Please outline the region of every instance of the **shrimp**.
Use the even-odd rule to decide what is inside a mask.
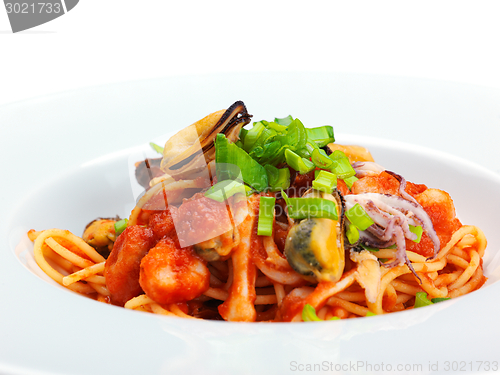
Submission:
[[[132,226],[127,228],[117,239],[111,253],[106,262],[105,269],[106,284],[111,294],[111,300],[113,304],[123,306],[128,300],[141,294],[142,290],[139,281],[140,264],[142,259],[149,250],[154,244],[154,234],[152,230],[141,226]]]
[[[139,282],[146,295],[159,304],[168,304],[188,301],[199,296],[209,288],[210,273],[207,266],[196,254],[192,247],[181,248],[176,241],[169,237],[165,237],[157,243],[141,261]]]
[[[442,247],[446,245],[455,231],[457,231],[462,225],[456,216],[455,209],[452,198],[447,192],[437,189],[430,188],[415,196],[417,201],[427,213],[431,219],[436,233],[439,238]],[[412,241],[407,241],[407,250],[415,252],[425,256],[432,256],[430,240],[424,232],[421,240],[418,244]]]

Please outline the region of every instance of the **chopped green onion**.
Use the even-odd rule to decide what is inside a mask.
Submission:
[[[335,202],[327,199],[319,198],[289,198],[283,190],[281,193],[288,207],[288,216],[293,219],[316,218],[328,218],[334,220],[338,220],[338,216]]]
[[[414,308],[417,308],[425,306],[432,305],[433,303],[427,297],[427,293],[423,292],[417,292],[415,297],[415,301]]]
[[[292,116],[290,115],[286,116],[288,117],[282,118],[276,118],[275,117],[274,122],[280,125],[286,126],[290,125],[290,123],[294,120]]]
[[[245,194],[247,193],[243,184],[237,181],[233,180],[224,180],[217,183],[210,188],[205,192],[205,196],[209,198],[219,202],[223,202],[230,197],[238,193]]]
[[[358,244],[364,249],[368,250],[369,251],[376,252],[380,250],[379,248],[370,247],[365,245],[362,243]],[[397,245],[395,244],[392,245],[386,248],[387,249],[397,249]]]
[[[274,213],[275,201],[275,197],[260,196],[260,201],[259,211],[258,226],[258,235],[267,236],[272,236]]]
[[[238,178],[242,178],[244,182],[253,188],[258,191],[262,191],[267,188],[268,184],[267,175],[263,166],[253,159],[242,149],[227,140],[224,134],[217,134],[215,143],[216,149],[216,170],[218,181],[222,181],[227,179],[234,180]]]
[[[312,183],[313,188],[319,191],[322,191],[331,194],[333,190],[337,185],[337,180],[336,175],[326,171],[322,170],[315,176],[315,179]]]
[[[254,158],[255,159],[256,157],[258,162],[264,163],[272,157],[276,155],[279,150],[282,144],[278,141],[274,141],[260,146],[255,147],[250,153],[250,156]]]
[[[314,163],[306,159],[301,157],[294,152],[289,149],[285,149],[285,155],[286,163],[292,168],[297,171],[301,174],[307,173],[313,170],[315,167]]]
[[[300,149],[294,151],[299,155],[299,156],[308,160],[310,159],[312,155],[312,150],[313,152],[314,148],[311,150],[308,146],[310,145],[306,143],[306,146]]]
[[[370,311],[368,311],[365,316],[367,317],[372,316],[376,316],[378,315]]]
[[[257,139],[249,150],[249,154],[258,147],[263,148],[263,146],[273,141],[278,133],[275,130],[264,127]],[[279,142],[277,144],[281,145]]]
[[[380,250],[379,248],[370,247],[366,245],[365,245],[362,243],[358,244],[364,249],[372,252],[376,252]]]
[[[433,303],[437,303],[441,302],[452,299],[448,297],[438,297],[436,298],[431,299],[432,304]]]
[[[357,229],[355,225],[349,225],[347,226],[346,235],[350,244],[354,244],[357,243],[360,237],[359,231],[358,228]]]
[[[343,179],[346,184],[347,185],[349,189],[351,189],[354,182],[358,180],[359,179],[355,176],[350,176],[352,177],[345,178]]]
[[[319,321],[323,321],[323,319],[319,318],[317,315],[315,310],[313,306],[309,304],[305,304],[305,305],[302,311],[302,320],[305,322]],[[335,316],[327,320],[340,320],[340,318]]]
[[[332,159],[330,154],[330,158],[334,161],[330,167],[331,171],[337,175],[337,177],[344,180],[350,177],[355,176],[356,173],[354,169],[351,165],[348,158],[347,157],[338,159]]]
[[[330,143],[334,142],[335,140],[334,136],[333,127],[327,125],[323,126],[314,128],[307,128],[306,130],[308,139],[315,142],[319,147],[323,147]]]
[[[115,234],[117,238],[126,228],[128,223],[128,219],[124,218],[126,219],[123,219],[114,223]]]
[[[279,173],[279,169],[269,164],[265,164],[264,167],[266,171],[269,185],[278,180]]]
[[[314,149],[311,154],[312,158],[312,162],[317,166],[315,167],[326,169],[330,168],[332,166],[333,162],[326,154],[323,150],[319,149]]]
[[[342,151],[340,150],[335,150],[328,156],[334,161],[342,159],[348,159],[347,155]]]
[[[307,133],[305,127],[299,119],[294,119],[290,124],[287,129],[286,135],[283,139],[282,145],[286,145],[294,150],[298,150],[306,146],[307,138]]]
[[[164,148],[152,142],[150,142],[150,146],[151,146],[153,150],[161,154],[163,154]]]
[[[239,139],[243,144],[247,133],[248,133],[248,129],[242,128],[241,129],[239,135]]]
[[[423,232],[423,230],[422,226],[417,226],[409,225],[409,230],[413,233],[417,235],[417,239],[412,241],[419,243],[420,243]]]
[[[268,164],[265,167],[267,173],[270,191],[276,191],[285,190],[289,188],[290,184],[290,171],[287,167],[280,169]]]
[[[277,124],[279,123],[273,122],[269,122],[267,125],[267,127],[276,131],[279,133],[283,133],[286,131],[287,127],[288,126]]]
[[[244,185],[246,196],[250,196],[257,191],[255,191],[255,190],[250,187],[246,185]]]
[[[317,321],[323,321],[317,315],[315,310],[313,306],[309,304],[305,304],[305,305],[302,311],[302,319],[304,322]]]
[[[265,128],[265,127],[262,121],[260,122],[254,123],[252,128],[248,130],[244,138],[244,147],[245,151],[249,152],[256,142],[262,132]]]
[[[346,211],[346,216],[352,224],[362,231],[366,230],[369,227],[375,223],[369,216],[364,209],[358,202],[353,207]]]

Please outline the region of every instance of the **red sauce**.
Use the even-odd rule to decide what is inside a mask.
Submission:
[[[160,304],[166,304],[183,302],[188,301],[199,296],[209,288],[209,283],[210,273],[205,265],[194,252],[193,247],[180,248],[174,239],[166,237],[156,244],[142,260],[140,267],[140,284],[146,294],[155,301]]]
[[[141,294],[142,290],[139,284],[140,262],[155,242],[153,232],[151,229],[139,226],[132,226],[127,228],[118,238],[115,243],[112,251],[106,262],[105,269],[106,284],[111,294],[111,303],[123,306],[128,300]]]
[[[175,231],[174,221],[173,220],[169,210],[167,210],[154,213],[150,215],[149,222],[149,226],[155,234],[156,239],[160,240],[161,239],[168,235],[173,231]]]
[[[232,229],[229,207],[225,203],[221,203],[207,197],[199,193],[194,196],[192,200],[186,200],[179,208],[171,207],[171,213],[175,223],[175,227],[181,246],[186,246],[196,244],[206,240],[211,239]]]

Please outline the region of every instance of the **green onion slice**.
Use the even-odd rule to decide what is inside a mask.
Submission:
[[[370,311],[369,310],[365,316],[367,317],[372,316],[376,316],[378,315]]]
[[[324,151],[318,148],[319,149],[314,149],[311,154],[312,158],[312,162],[319,168],[328,169],[332,166],[333,162],[326,154]]]
[[[432,305],[433,303],[427,297],[427,293],[423,292],[417,292],[415,298],[415,303],[414,308],[417,308],[425,306]]]
[[[452,299],[448,297],[438,297],[436,298],[431,299],[432,304],[433,303],[437,303],[441,302]]]
[[[361,205],[357,202],[353,207],[346,211],[346,216],[352,224],[356,226],[359,229],[363,231],[375,223],[368,215]]]
[[[307,138],[307,133],[305,127],[299,119],[294,119],[290,124],[287,129],[286,135],[283,139],[282,145],[286,145],[294,150],[298,150],[306,146]]]
[[[150,146],[151,146],[153,150],[163,155],[164,148],[152,142],[150,142]]]
[[[419,243],[420,243],[423,232],[423,230],[422,226],[417,226],[409,225],[409,230],[413,233],[417,235],[417,239],[412,241]]]
[[[292,168],[297,171],[301,174],[307,173],[313,170],[315,167],[314,163],[306,159],[301,157],[294,152],[289,149],[285,149],[285,155],[286,163]]]
[[[274,122],[280,125],[286,126],[290,125],[290,123],[294,120],[292,116],[290,115],[286,116],[288,117],[282,118],[276,118],[275,117]]]
[[[302,319],[304,322],[317,321],[323,321],[317,315],[315,310],[313,306],[309,304],[305,304],[305,305],[302,311]]]
[[[253,159],[242,149],[227,140],[224,134],[217,134],[215,143],[216,151],[216,170],[218,181],[228,180],[226,179],[235,180],[241,177],[244,182],[253,188],[258,191],[262,191],[267,188],[268,184],[267,173],[263,166]]]
[[[114,226],[115,232],[116,237],[117,237],[126,229],[128,222],[128,218],[127,220],[126,218],[119,221],[115,222]]]
[[[380,250],[379,248],[376,248],[365,245],[362,243],[358,244],[364,249],[372,252],[376,252]]]
[[[289,188],[290,184],[290,171],[287,167],[280,169],[268,164],[264,166],[266,170],[268,178],[270,191],[276,191],[285,190]]]
[[[309,304],[305,304],[305,305],[302,311],[302,320],[305,322],[319,321],[323,321],[322,319],[318,317],[315,310],[313,306]],[[340,318],[338,317],[333,317],[329,319],[327,320],[340,320]]]
[[[354,244],[357,243],[360,237],[359,231],[356,227],[355,225],[349,225],[347,226],[346,235],[350,244]]]
[[[332,165],[330,166],[330,170],[337,175],[337,177],[344,180],[350,177],[355,176],[356,173],[354,169],[351,165],[348,158],[334,159],[332,159],[330,154],[330,157],[333,161]]]
[[[308,139],[315,142],[318,147],[323,147],[330,143],[334,142],[335,140],[334,136],[333,127],[327,125],[322,127],[310,128],[306,129]]]
[[[250,187],[246,185],[244,185],[246,196],[250,196],[256,192],[255,190]]]
[[[253,128],[249,129],[244,138],[244,147],[245,151],[249,152],[252,148],[256,142],[262,132],[265,128],[265,127],[262,121],[253,124]]]
[[[338,220],[338,216],[335,202],[322,198],[289,198],[283,190],[281,193],[288,207],[288,216],[294,219],[317,218],[328,218],[334,220]]]
[[[337,178],[335,174],[322,170],[320,170],[317,175],[315,172],[315,180],[313,180],[312,185],[314,189],[328,193],[332,193],[333,189],[337,186]]]
[[[248,134],[248,129],[242,128],[241,129],[239,135],[239,139],[242,143],[243,144],[244,144],[244,140],[246,136],[247,132]]]
[[[260,199],[259,211],[258,228],[258,235],[267,236],[272,236],[274,213],[275,201],[275,197],[271,197],[261,196]]]
[[[246,194],[245,186],[241,183],[235,180],[224,180],[217,183],[210,188],[205,192],[205,196],[209,198],[219,202],[223,202],[230,197],[238,193]]]
[[[359,179],[355,176],[350,176],[352,177],[345,178],[343,179],[346,184],[347,185],[349,189],[351,189],[354,182],[358,180]]]

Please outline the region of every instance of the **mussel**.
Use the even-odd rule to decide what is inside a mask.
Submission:
[[[239,138],[239,134],[241,127],[249,123],[251,120],[252,115],[248,114],[246,107],[242,101],[237,101],[226,110],[221,110],[213,113],[207,116],[175,134],[166,142],[163,153],[163,159],[161,163],[161,169],[167,174],[176,178],[184,178],[190,174],[206,168],[207,164],[215,158],[215,149],[214,142],[215,138],[218,133],[223,133],[229,141],[236,142]]]
[[[345,261],[344,234],[344,206],[343,199],[340,193],[336,191],[332,194],[323,193],[315,190],[310,190],[302,197],[319,197],[335,201],[338,215],[338,220],[326,218],[310,218],[304,219],[293,225],[288,234],[285,244],[285,255],[291,267],[305,279],[311,282],[319,282],[323,281],[336,282],[341,278],[344,269]]]

